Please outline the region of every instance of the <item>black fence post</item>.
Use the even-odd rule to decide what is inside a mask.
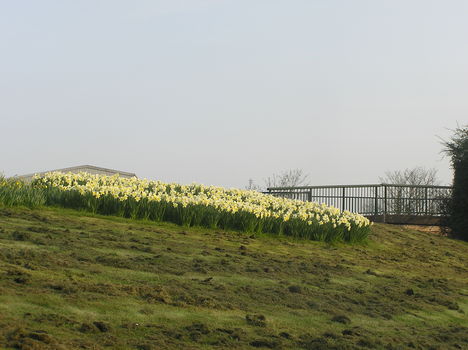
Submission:
[[[375,192],[375,196],[374,211],[375,216],[379,215],[378,214],[378,188],[376,185],[374,188]]]
[[[424,200],[425,206],[425,215],[428,215],[429,210],[428,205],[428,187],[425,188],[425,193],[424,197],[425,201]]]
[[[344,186],[342,189],[342,205],[341,207],[343,208],[341,208],[343,212],[345,209],[345,192],[346,188]]]
[[[384,186],[384,206],[383,219],[383,223],[387,222],[386,221],[387,209],[387,186],[386,184],[382,185]]]

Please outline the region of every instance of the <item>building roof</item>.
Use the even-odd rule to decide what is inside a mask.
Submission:
[[[61,172],[66,173],[70,172],[74,173],[83,172],[87,172],[93,174],[113,175],[118,174],[124,177],[137,177],[135,173],[126,172],[112,169],[99,167],[91,165],[82,165],[78,166],[51,170],[29,174],[17,176],[18,178],[27,179],[32,178],[35,174],[43,175],[49,172]]]

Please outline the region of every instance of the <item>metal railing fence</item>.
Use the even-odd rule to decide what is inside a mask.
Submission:
[[[345,185],[323,186],[281,187],[268,188],[266,194],[293,199],[323,203],[336,207],[342,210],[346,210],[359,213],[366,216],[393,215],[413,215],[442,216],[445,212],[446,199],[450,197],[452,188],[447,186],[407,185],[383,184],[366,184],[364,185]]]

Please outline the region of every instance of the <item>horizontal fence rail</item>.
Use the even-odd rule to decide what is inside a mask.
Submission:
[[[298,200],[322,203],[344,210],[354,212],[385,222],[387,217],[391,216],[408,217],[420,216],[433,217],[440,217],[444,215],[445,211],[446,200],[451,196],[452,187],[447,186],[406,185],[384,184],[366,184],[363,185],[306,186],[298,187],[278,187],[268,188],[266,194]]]

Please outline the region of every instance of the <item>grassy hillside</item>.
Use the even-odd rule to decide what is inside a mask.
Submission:
[[[442,237],[387,225],[374,225],[369,244],[332,246],[322,243],[195,228],[185,229],[175,225],[87,215],[73,211],[53,209],[30,210],[29,209],[0,209],[0,348],[43,349],[265,349],[463,349],[468,345],[468,244]]]

